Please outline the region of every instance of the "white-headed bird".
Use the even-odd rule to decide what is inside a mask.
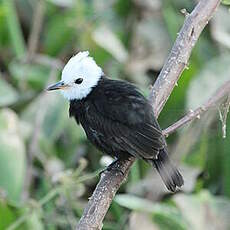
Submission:
[[[62,81],[50,86],[47,90],[56,90],[60,89],[64,97],[69,100],[70,104],[69,113],[70,117],[74,117],[78,125],[81,124],[90,142],[96,146],[102,152],[118,159],[126,158],[132,156],[147,161],[157,169],[166,186],[170,191],[175,192],[177,188],[183,186],[183,179],[180,173],[170,161],[167,150],[166,142],[159,125],[154,115],[152,106],[149,102],[139,91],[135,86],[125,81],[115,80],[110,79],[105,76],[102,70],[96,63],[92,57],[89,57],[89,52],[80,52],[71,58],[65,66],[62,72]]]

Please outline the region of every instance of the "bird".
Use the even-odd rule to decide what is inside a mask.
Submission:
[[[51,85],[46,89],[49,91],[60,90],[62,94],[69,102],[69,116],[75,118],[77,124],[82,126],[89,141],[100,151],[115,158],[115,161],[133,157],[144,160],[152,165],[157,170],[168,190],[174,193],[185,183],[181,174],[169,158],[166,141],[161,129],[154,115],[153,107],[148,100],[135,85],[123,80],[116,80],[108,78],[87,51],[82,51],[71,57],[62,70],[61,81]],[[109,169],[112,164],[107,169]]]

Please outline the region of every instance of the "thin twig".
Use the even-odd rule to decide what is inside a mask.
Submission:
[[[149,99],[153,106],[157,118],[171,93],[182,72],[187,64],[192,50],[201,32],[208,22],[220,3],[220,0],[201,0],[197,5],[191,14],[187,16],[183,26],[168,58],[158,78],[151,91]],[[121,169],[124,175],[118,174],[116,170],[106,171],[102,174],[99,182],[83,213],[83,214],[76,228],[80,230],[101,229],[103,220],[117,191],[127,176],[131,166],[136,159],[132,158],[128,160],[118,161],[116,166]]]
[[[43,0],[38,0],[35,9],[31,31],[29,38],[28,44],[28,48],[27,61],[30,61],[37,49],[39,40],[39,36],[41,31],[43,19],[44,18],[45,6],[45,1]]]
[[[227,117],[229,112],[230,102],[230,91],[227,93],[229,93],[226,101],[223,105],[223,111],[221,111],[221,108],[218,109],[219,111],[220,120],[222,124],[222,137],[225,138],[226,138],[226,127]]]
[[[230,93],[230,81],[228,81],[222,85],[209,99],[207,102],[206,102],[201,106],[193,111],[191,110],[183,117],[179,120],[167,128],[163,130],[163,134],[166,136],[167,136],[175,131],[179,128],[183,126],[189,122],[197,118],[198,120],[202,114],[209,109],[214,106],[215,106],[215,108],[222,98]],[[223,123],[225,121],[226,124],[226,120],[224,117]],[[226,106],[229,106],[229,102],[228,105]],[[228,108],[230,107],[225,107]]]

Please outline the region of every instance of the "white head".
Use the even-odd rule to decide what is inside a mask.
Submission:
[[[84,98],[91,92],[92,88],[96,86],[103,73],[102,69],[97,65],[93,58],[88,56],[89,52],[85,50],[84,52],[80,52],[69,60],[65,66],[62,72],[62,77],[61,81],[49,87],[48,90],[52,90],[61,89],[63,96],[69,100],[79,99],[79,100]]]

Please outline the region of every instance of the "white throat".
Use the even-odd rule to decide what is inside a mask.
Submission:
[[[69,100],[73,100],[75,99],[80,100],[86,97],[91,92],[93,88],[97,86],[98,82],[102,76],[103,72],[101,68],[97,65],[93,58],[88,56],[90,52],[86,51],[84,52],[80,52],[69,60],[65,66],[62,72],[62,81],[69,87],[62,90],[62,93],[65,98]],[[80,77],[83,81],[79,84],[75,83],[77,79],[79,79]]]

